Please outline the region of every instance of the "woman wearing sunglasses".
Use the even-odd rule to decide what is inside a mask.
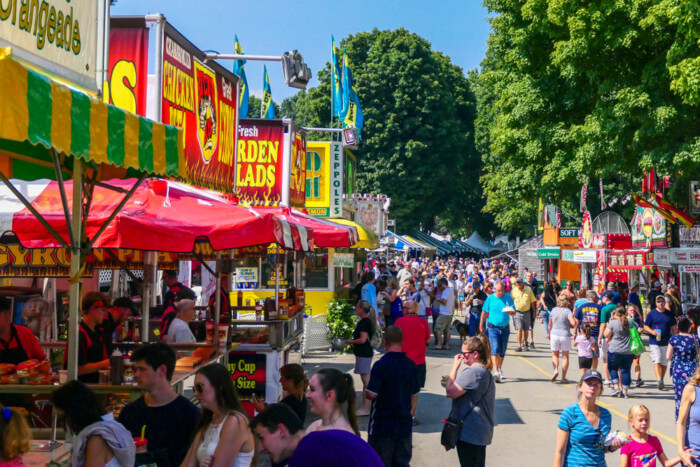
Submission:
[[[255,452],[255,443],[253,435],[249,428],[249,419],[242,407],[230,376],[225,366],[217,362],[203,367],[195,374],[194,393],[202,406],[203,412],[192,444],[182,465],[193,467],[216,467],[223,466],[246,467],[251,465]]]
[[[617,437],[613,442],[612,446],[605,446],[605,440],[611,428],[611,413],[606,409],[598,406],[596,402],[603,390],[603,382],[601,374],[594,370],[588,370],[582,377],[578,386],[578,392],[579,402],[568,407],[562,412],[558,425],[556,447],[554,458],[554,467],[561,467],[565,465],[606,466],[605,457],[605,452],[613,452],[621,447],[621,441]]]
[[[490,345],[488,338],[483,334],[478,337],[471,337],[465,340],[462,345],[462,352],[454,357],[452,369],[449,376],[443,378],[443,384],[446,389],[446,396],[452,400],[451,416],[463,421],[461,432],[456,446],[459,460],[461,466],[480,467],[485,466],[486,445],[491,444],[494,428],[495,394],[496,390],[491,373],[492,367]],[[463,362],[467,367],[458,375],[459,369]]]

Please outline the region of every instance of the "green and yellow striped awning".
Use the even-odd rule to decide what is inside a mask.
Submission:
[[[5,49],[0,51],[0,151],[11,158],[15,156],[31,164],[34,158],[41,165],[46,165],[46,154],[42,151],[22,151],[24,145],[16,143],[28,143],[54,149],[59,153],[80,158],[86,161],[142,171],[165,177],[183,176],[184,168],[183,139],[179,128],[158,123],[125,111],[56,82],[24,66],[9,55]]]

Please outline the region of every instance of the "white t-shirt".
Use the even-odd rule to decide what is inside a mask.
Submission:
[[[196,338],[190,329],[188,324],[183,320],[176,317],[172,322],[166,336],[166,343],[191,343],[196,342]]]
[[[449,287],[442,291],[442,298],[447,300],[447,303],[441,303],[439,307],[439,315],[446,315],[451,316],[454,311],[454,307],[455,299],[454,290]]]
[[[421,316],[425,316],[427,313],[427,309],[430,305],[430,297],[426,291],[427,290],[421,290],[419,291],[420,297],[418,315]]]

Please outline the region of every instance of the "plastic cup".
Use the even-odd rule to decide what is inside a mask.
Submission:
[[[146,438],[140,437],[134,437],[133,440],[136,447],[136,453],[144,453],[148,452],[147,446],[148,442]]]
[[[221,345],[225,345],[227,341],[227,338],[229,326],[228,324],[219,324],[219,344]]]
[[[58,370],[58,381],[60,385],[67,383],[68,373],[68,371],[66,370]]]
[[[207,322],[206,325],[206,341],[211,344],[214,343],[214,323],[212,322]]]
[[[101,369],[103,370],[99,370],[99,381],[98,379],[99,384],[110,384],[111,378],[111,370],[107,369]]]

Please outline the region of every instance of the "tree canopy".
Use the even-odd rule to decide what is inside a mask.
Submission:
[[[361,145],[358,151],[358,192],[384,193],[392,198],[390,217],[397,219],[398,228],[403,231],[418,227],[433,228],[438,223],[454,232],[472,230],[489,231],[492,225],[488,216],[481,212],[483,202],[478,185],[482,164],[474,142],[475,97],[464,71],[442,53],[432,50],[428,41],[404,29],[382,31],[376,30],[349,36],[341,41],[340,47],[347,52],[364,116]],[[331,127],[330,82],[330,63],[317,73],[321,84],[282,102],[281,109],[283,114],[294,117],[303,126]],[[310,135],[319,139],[329,139],[326,135]]]
[[[676,0],[599,1],[569,0],[486,0],[485,4],[493,15],[490,20],[492,29],[480,74],[474,78],[477,99],[476,140],[484,162],[485,172],[481,180],[486,197],[485,210],[493,214],[498,225],[506,231],[516,231],[534,223],[538,199],[560,204],[568,211],[576,213],[581,184],[589,183],[589,194],[597,190],[598,180],[603,179],[607,197],[622,197],[630,190],[639,190],[643,170],[655,167],[659,174],[672,176],[674,184],[669,197],[686,205],[688,197],[688,181],[700,175],[700,14],[696,1]],[[632,202],[622,209],[631,210]]]

